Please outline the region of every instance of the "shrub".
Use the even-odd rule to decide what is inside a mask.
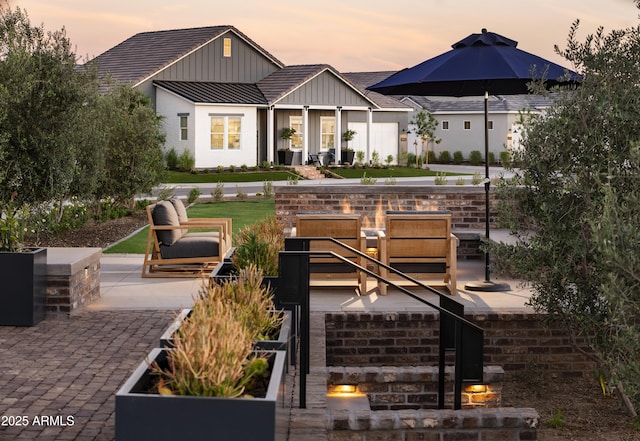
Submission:
[[[479,165],[483,163],[483,156],[481,152],[477,150],[474,150],[470,152],[469,161],[472,165]]]
[[[165,157],[165,161],[167,169],[172,170],[176,170],[178,167],[178,156],[176,151],[175,148],[172,148],[166,152]]]
[[[511,160],[510,156],[510,152],[505,150],[500,152],[500,161],[502,166],[506,166],[510,165]]]
[[[464,161],[464,157],[462,152],[460,151],[455,151],[453,154],[453,163],[457,165],[462,163]]]
[[[215,201],[221,201],[224,197],[224,185],[222,182],[218,181],[214,190],[212,193],[212,197],[213,197]]]
[[[495,165],[496,163],[495,154],[493,152],[489,152],[488,156],[489,160],[489,165]]]
[[[438,161],[441,163],[450,163],[451,161],[451,156],[449,152],[449,151],[444,150],[439,154]]]
[[[268,180],[265,180],[263,184],[263,190],[264,198],[266,199],[270,199],[274,197],[274,191],[273,182]]]
[[[201,191],[199,187],[194,187],[189,192],[187,200],[189,204],[193,203],[194,202],[200,197],[201,193]]]
[[[436,161],[436,157],[435,152],[430,150],[427,154],[428,162],[431,163],[435,163]]]
[[[178,158],[178,162],[177,166],[179,170],[184,171],[190,171],[194,169],[195,163],[195,158],[193,157],[188,149],[184,149],[182,153]]]

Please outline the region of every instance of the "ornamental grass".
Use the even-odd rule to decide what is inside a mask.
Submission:
[[[150,365],[152,372],[159,376],[157,391],[161,394],[224,397],[236,397],[245,396],[247,390],[252,388],[255,381],[267,376],[268,364],[266,358],[252,355],[255,340],[265,339],[282,324],[281,312],[275,310],[271,293],[262,286],[262,272],[252,264],[239,272],[237,279],[218,285],[203,284],[188,319],[183,321],[173,338],[173,348],[167,352],[168,366],[160,366],[155,361]]]
[[[238,232],[234,238],[236,248],[232,258],[232,262],[235,268],[239,269],[246,268],[250,265],[254,265],[261,270],[264,275],[269,276],[276,276],[278,273],[278,260],[279,252],[284,250],[284,227],[282,223],[276,219],[275,215],[271,215],[250,225],[245,226]]]

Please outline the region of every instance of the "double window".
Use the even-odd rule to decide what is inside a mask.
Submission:
[[[241,148],[241,137],[242,115],[210,115],[211,121],[211,129],[210,133],[211,139],[211,150],[221,150],[225,149],[230,150],[237,150]]]

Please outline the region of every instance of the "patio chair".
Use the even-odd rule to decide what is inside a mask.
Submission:
[[[323,214],[297,214],[296,219],[296,225],[292,230],[292,236],[299,237],[313,237],[318,238],[331,237],[363,253],[366,251],[366,237],[361,229],[362,215],[321,213]],[[326,286],[343,285],[345,281],[355,280],[361,293],[366,292],[366,273],[361,272],[349,265],[333,257],[310,257],[310,264],[311,280],[314,286]],[[310,242],[310,251],[332,251],[362,266],[364,262],[361,257],[329,241],[323,240],[319,240]]]
[[[214,265],[222,260],[231,247],[232,222],[231,218],[188,218],[186,210],[181,200],[174,198],[167,201],[160,201],[146,208],[149,224],[149,231],[141,277],[196,277],[212,270]]]
[[[457,291],[456,281],[457,249],[458,240],[451,232],[451,213],[444,211],[388,211],[385,217],[385,230],[380,232],[378,240],[379,253],[381,262],[417,280],[429,285],[444,285],[453,296]],[[381,267],[380,274],[383,278],[395,282],[403,279],[394,273]],[[380,281],[378,285],[382,295],[386,294],[387,284]]]

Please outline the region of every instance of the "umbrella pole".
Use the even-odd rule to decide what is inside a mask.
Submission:
[[[485,181],[484,185],[485,189],[485,235],[487,242],[490,238],[490,189],[489,158],[489,141],[488,118],[488,92],[486,91],[484,97],[484,133],[485,155]],[[478,291],[493,292],[508,291],[511,289],[509,285],[505,283],[492,282],[490,276],[490,260],[489,251],[484,251],[485,269],[485,281],[470,282],[465,285],[465,289],[472,291]]]

